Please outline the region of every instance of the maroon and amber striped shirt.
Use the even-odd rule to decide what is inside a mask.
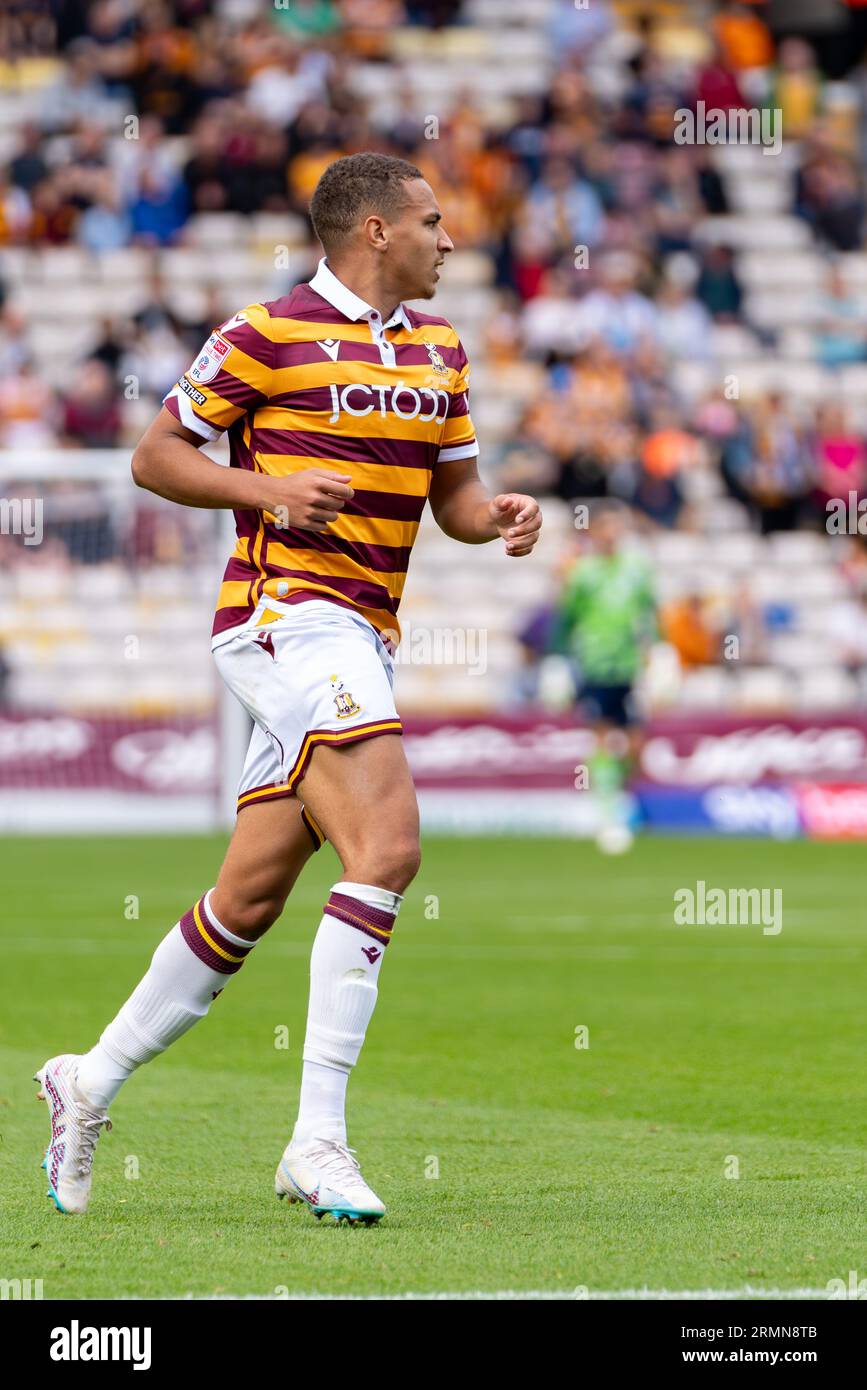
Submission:
[[[182,424],[209,441],[228,429],[231,466],[282,476],[314,466],[349,474],[355,495],[324,533],[280,526],[272,515],[253,510],[236,510],[237,543],[223,576],[213,631],[216,644],[249,619],[264,596],[287,604],[318,597],[358,610],[380,633],[400,634],[396,616],[414,541],[437,462],[477,455],[478,449],[468,408],[468,360],[454,329],[447,321],[399,305],[388,322],[336,278],[323,259],[314,278],[278,300],[250,306],[216,329],[187,373],[167,395],[164,402]]]

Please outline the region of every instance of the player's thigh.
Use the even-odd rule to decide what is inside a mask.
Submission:
[[[301,802],[294,795],[250,804],[239,811],[236,824],[211,901],[216,916],[229,930],[254,939],[262,934],[279,916],[299,874],[316,847],[314,834],[304,819]]]
[[[401,736],[390,732],[343,746],[321,745],[315,749],[302,784],[302,798],[340,857],[347,877],[402,892],[417,872],[420,858],[418,803]]]

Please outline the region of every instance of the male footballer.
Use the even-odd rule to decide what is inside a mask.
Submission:
[[[509,556],[527,556],[538,539],[542,520],[536,500],[516,493],[489,497],[477,474],[477,445],[467,403],[468,361],[457,334],[448,321],[409,309],[404,301],[433,298],[443,260],[452,249],[433,191],[415,166],[399,158],[365,152],[337,160],[324,171],[311,200],[311,220],[325,253],[312,280],[273,302],[253,304],[217,328],[165,401],[133,454],[132,471],[137,485],[185,506],[234,509],[238,541],[224,573],[213,630],[213,654],[222,677],[255,721],[239,789],[237,823],[215,886],[204,893],[158,945],[146,974],[89,1052],[52,1057],[35,1074],[50,1109],[52,1134],[45,1158],[50,1195],[63,1213],[87,1211],[95,1145],[116,1094],[137,1068],[161,1054],[201,1019],[278,917],[305,862],[327,838],[343,865],[313,942],[299,1114],[275,1177],[276,1194],[351,1221],[379,1221],[386,1207],[364,1180],[345,1131],[345,1094],[376,1003],[379,974],[404,893],[419,868],[418,810],[392,691],[398,606],[426,498],[442,531],[472,545],[501,538]],[[199,450],[228,430],[231,467],[220,466]]]

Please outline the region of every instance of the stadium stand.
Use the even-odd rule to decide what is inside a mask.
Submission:
[[[202,712],[215,700],[206,640],[226,533],[219,522],[136,495],[128,480],[129,450],[212,326],[246,302],[277,297],[313,272],[318,256],[305,211],[316,177],[332,158],[369,147],[410,157],[432,181],[456,246],[433,309],[455,322],[472,363],[471,396],[485,476],[498,486],[525,487],[545,497],[546,529],[539,563],[515,566],[492,548],[465,556],[429,522],[422,528],[402,616],[409,630],[470,625],[487,633],[486,671],[403,661],[398,676],[402,708],[441,711],[511,707],[551,684],[527,679],[521,632],[556,599],[564,569],[580,543],[575,504],[616,497],[633,511],[631,543],[653,559],[666,641],[642,679],[643,708],[846,709],[864,701],[867,676],[867,557],[864,536],[827,534],[828,499],[865,496],[867,347],[863,177],[867,68],[842,63],[835,47],[769,29],[763,5],[542,0],[320,0],[271,5],[252,0],[15,0],[0,19],[0,468],[4,496],[44,496],[46,541],[37,548],[0,534],[0,691],[9,708]],[[781,110],[782,147],[675,144],[674,112],[698,104]],[[739,660],[722,657],[724,634],[739,635]],[[138,635],[135,661],[122,644]]]

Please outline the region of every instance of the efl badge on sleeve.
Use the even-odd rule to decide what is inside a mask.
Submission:
[[[207,341],[187,374],[188,378],[199,384],[205,384],[215,379],[222,368],[232,350],[232,345],[220,337],[218,333],[213,332]]]

